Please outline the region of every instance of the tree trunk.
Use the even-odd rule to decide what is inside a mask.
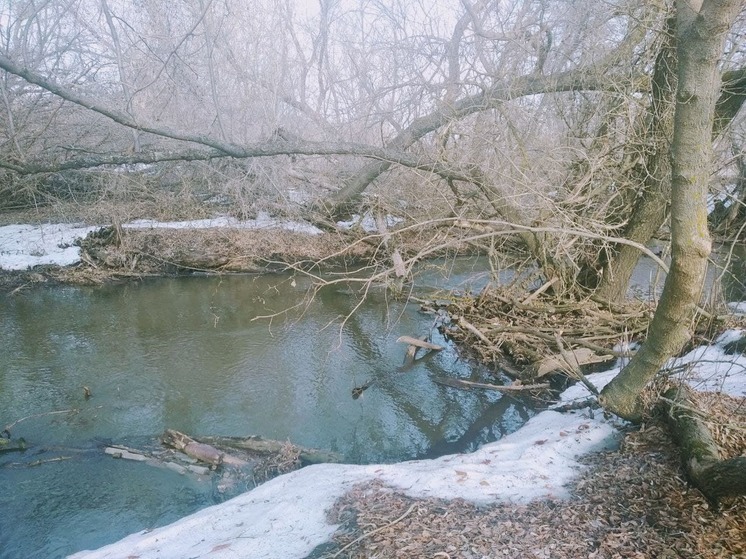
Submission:
[[[699,417],[691,389],[685,386],[668,389],[664,395],[667,420],[681,449],[685,470],[692,484],[698,488],[712,503],[717,504],[720,498],[728,496],[746,495],[746,457],[737,457],[721,460],[720,451],[704,421]]]
[[[641,132],[641,140],[634,149],[641,151],[640,161],[630,173],[629,182],[633,185],[640,184],[639,194],[623,237],[641,244],[647,244],[658,231],[668,217],[671,188],[671,174],[669,146],[673,127],[674,97],[676,86],[676,48],[674,36],[676,25],[675,18],[670,17],[663,31],[663,43],[656,60],[652,83],[652,98],[650,107]],[[612,257],[604,266],[596,294],[598,300],[616,302],[625,300],[630,279],[640,257],[639,249],[628,245],[619,245]]]
[[[696,4],[677,2],[677,29],[678,79],[673,138],[671,147],[672,183],[671,218],[672,263],[646,342],[619,375],[602,390],[600,402],[606,409],[628,420],[639,421],[642,413],[639,395],[669,357],[680,351],[690,336],[689,330],[700,295],[711,245],[707,225],[707,192],[713,164],[712,137],[715,106],[720,88],[719,60],[723,52],[725,37],[742,5],[739,0],[705,0],[698,11]]]

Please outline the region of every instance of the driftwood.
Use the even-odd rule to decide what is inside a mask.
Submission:
[[[444,349],[445,347],[427,342],[425,336],[419,338],[415,338],[410,336],[402,336],[397,339],[397,343],[406,343],[408,346],[403,363],[398,369],[399,372],[403,372],[407,371],[413,367],[415,363],[426,357],[429,353],[422,357],[417,358],[417,351],[420,349],[426,349],[432,352]]]
[[[243,459],[225,452],[222,452],[210,444],[199,442],[184,434],[175,430],[167,429],[161,439],[163,444],[184,452],[186,455],[208,464],[214,467],[224,464],[240,467],[248,465],[247,461]]]
[[[443,385],[455,388],[470,390],[471,389],[480,389],[493,390],[503,392],[513,392],[537,390],[547,389],[550,385],[546,383],[521,385],[523,384],[503,385],[497,385],[463,380],[446,377],[434,377],[434,382]]]
[[[290,443],[267,439],[256,436],[246,437],[205,436],[200,438],[202,442],[221,447],[232,448],[258,454],[278,454],[284,451]],[[299,457],[302,464],[307,465],[321,463],[337,463],[342,462],[342,458],[339,454],[329,451],[297,447],[299,452]]]
[[[746,456],[739,456],[727,459],[722,459],[720,451],[704,419],[704,414],[698,409],[693,390],[683,385],[672,388],[665,392],[662,400],[668,423],[680,447],[686,473],[692,484],[696,487],[716,506],[722,497],[746,495]]]
[[[176,472],[183,475],[188,474],[207,475],[211,472],[210,468],[196,464],[196,460],[183,455],[182,462],[175,461],[173,456],[167,456],[162,452],[158,453],[150,452],[132,448],[121,445],[109,445],[104,450],[105,454],[112,456],[114,458],[139,462],[152,466],[165,468]]]
[[[397,339],[397,343],[405,343],[411,346],[438,351],[444,349],[444,347],[439,345],[428,342],[424,339],[420,338],[416,338],[409,336],[402,336]]]

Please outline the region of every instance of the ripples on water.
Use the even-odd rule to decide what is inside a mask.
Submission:
[[[0,299],[0,338],[5,346],[0,355],[0,424],[5,425],[29,415],[76,408],[77,413],[40,416],[13,426],[12,434],[31,443],[28,452],[0,454],[0,557],[54,557],[106,544],[134,531],[162,525],[216,501],[212,485],[148,466],[114,460],[102,454],[104,442],[149,443],[168,426],[191,434],[256,435],[337,451],[352,463],[387,462],[466,450],[515,430],[530,414],[519,400],[485,392],[463,392],[437,386],[430,378],[433,374],[480,378],[450,347],[405,373],[396,372],[406,348],[394,341],[401,335],[425,335],[432,324],[432,317],[420,314],[415,306],[386,300],[383,293],[374,294],[340,327],[340,318],[347,316],[358,300],[349,290],[323,289],[301,312],[281,313],[294,304],[303,302],[309,284],[282,276],[191,278],[160,280],[91,289],[66,287],[25,292]],[[375,378],[375,383],[358,401],[351,398],[351,389]],[[28,468],[29,462],[61,457],[66,459]],[[95,396],[85,401],[82,386],[89,386]],[[278,313],[273,319],[255,320],[257,316]]]

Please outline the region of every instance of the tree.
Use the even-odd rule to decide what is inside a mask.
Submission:
[[[690,337],[690,330],[702,288],[711,246],[707,223],[707,194],[713,166],[712,137],[716,106],[721,87],[719,66],[727,34],[742,6],[738,0],[705,0],[699,3],[676,2],[676,47],[678,58],[678,79],[671,151],[672,187],[671,208],[672,263],[647,339],[640,350],[623,370],[602,392],[601,401],[605,408],[626,419],[637,420],[641,414],[639,395],[669,357],[678,352]]]
[[[428,10],[422,3],[361,2],[354,7],[324,0],[318,12],[302,18],[289,3],[255,2],[250,9],[240,2],[196,0],[168,3],[168,10],[145,1],[140,11],[115,0],[54,0],[45,6],[76,7],[69,25],[50,28],[38,50],[67,64],[85,51],[88,82],[28,60],[19,46],[31,40],[25,12],[19,15],[0,56],[6,79],[20,77],[38,88],[4,88],[13,99],[6,103],[8,143],[22,144],[27,138],[17,133],[19,114],[33,115],[28,91],[64,109],[64,120],[56,112],[43,128],[50,138],[66,137],[73,128],[89,131],[46,151],[7,150],[0,167],[22,176],[122,164],[243,159],[276,161],[274,174],[307,176],[321,202],[307,209],[358,210],[371,188],[416,201],[444,199],[434,215],[439,219],[491,221],[498,230],[506,223],[521,231],[516,235],[558,295],[587,296],[610,302],[624,298],[640,249],[666,223],[671,182],[668,159],[676,84],[675,20],[666,3],[629,0],[608,3],[463,0]],[[717,134],[722,133],[741,107],[746,89],[740,53],[730,57],[716,109]],[[290,165],[282,156],[346,156],[342,159],[294,158]],[[123,126],[145,147],[129,154],[132,143]]]

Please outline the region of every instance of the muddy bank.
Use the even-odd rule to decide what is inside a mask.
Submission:
[[[284,271],[290,268],[318,272],[333,270],[353,271],[364,267],[379,270],[393,267],[392,256],[394,251],[406,258],[416,255],[423,245],[433,241],[434,232],[420,231],[398,236],[395,247],[386,236],[354,229],[312,233],[281,228],[254,229],[235,227],[191,228],[105,226],[72,243],[80,248],[80,261],[72,265],[62,266],[53,264],[32,265],[26,270],[10,270],[0,267],[0,293],[43,285],[70,284],[95,284],[154,276],[170,276],[195,274],[262,273]],[[473,247],[460,246],[455,239],[447,248],[448,255],[474,253]],[[438,256],[445,250],[432,252],[428,257]]]

